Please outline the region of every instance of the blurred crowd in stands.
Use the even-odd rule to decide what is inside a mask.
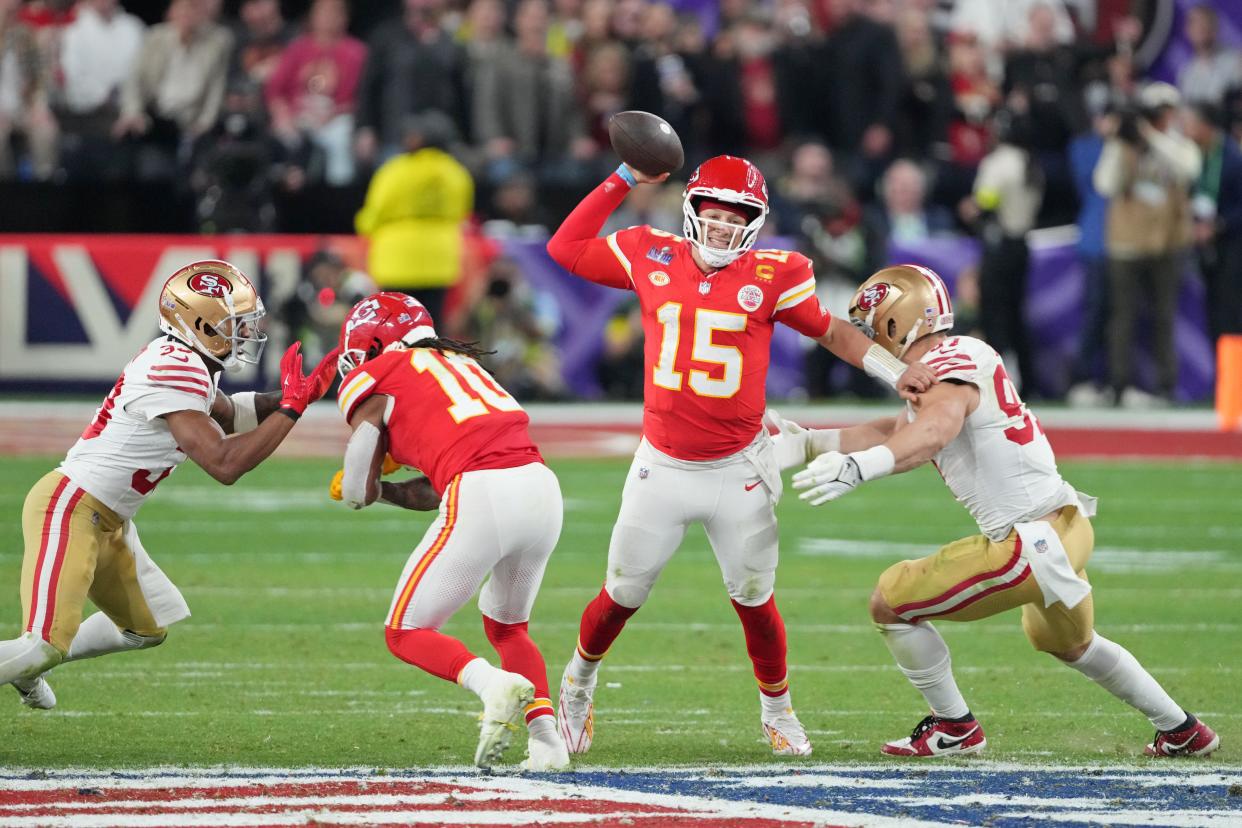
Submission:
[[[171,0],[161,16],[144,3],[109,0],[0,0],[0,178],[53,182],[170,181],[191,199],[200,231],[288,230],[279,215],[280,197],[310,187],[336,188],[357,201],[354,231],[370,239],[369,274],[379,285],[413,291],[440,317],[446,294],[467,270],[481,274],[451,310],[448,324],[498,350],[505,385],[528,396],[554,398],[564,394],[548,339],[559,326],[555,304],[528,288],[517,265],[492,250],[475,262],[462,234],[491,239],[544,237],[574,201],[616,166],[606,135],[609,116],[627,108],[658,112],[675,127],[686,149],[686,169],[722,151],[746,156],[767,176],[774,209],[764,232],[785,237],[811,257],[830,308],[841,312],[849,287],[886,262],[888,246],[948,234],[973,234],[983,247],[979,267],[957,279],[959,330],[980,332],[1030,377],[1033,340],[1023,321],[1030,230],[1076,224],[1087,284],[1087,319],[1070,400],[1143,405],[1173,399],[1177,373],[1173,319],[1183,274],[1194,265],[1207,282],[1210,337],[1242,329],[1242,53],[1224,42],[1218,4],[1091,0],[756,0],[301,0]],[[629,308],[608,326],[601,382],[610,394],[633,397],[639,390],[641,331]],[[680,182],[635,191],[612,221],[614,227],[642,223],[680,232]],[[1149,72],[1167,33],[1151,34],[1173,18],[1191,53],[1168,84],[1152,80]],[[1136,338],[1150,339],[1158,368],[1156,385],[1139,392],[1132,373]],[[299,324],[332,326],[311,313],[326,287],[308,277]],[[828,392],[825,365],[812,355],[806,390],[813,396]]]

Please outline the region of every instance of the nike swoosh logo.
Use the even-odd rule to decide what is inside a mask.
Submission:
[[[1192,732],[1191,736],[1182,743],[1180,744],[1176,744],[1170,741],[1166,741],[1164,747],[1167,752],[1171,753],[1184,750],[1193,742],[1196,734]]]
[[[750,491],[759,485],[762,481],[761,480],[745,486],[745,491]]]
[[[968,733],[962,736],[950,739],[946,739],[943,735],[937,736],[937,742],[935,746],[936,750],[945,750],[956,747],[969,738],[978,730],[978,726],[974,727]]]

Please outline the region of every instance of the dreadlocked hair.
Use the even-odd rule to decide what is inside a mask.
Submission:
[[[407,347],[414,348],[426,348],[433,349],[443,352],[459,353],[477,360],[497,352],[493,350],[484,350],[480,347],[478,342],[462,342],[457,340],[440,337],[428,337],[417,341]]]

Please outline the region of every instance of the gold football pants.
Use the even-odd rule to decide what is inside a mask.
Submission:
[[[1003,541],[995,542],[980,534],[950,543],[928,557],[900,562],[884,571],[877,586],[889,607],[905,621],[912,623],[926,619],[972,621],[1022,606],[1022,624],[1027,637],[1038,651],[1064,653],[1091,641],[1093,626],[1093,602],[1090,594],[1072,609],[1059,602],[1045,608],[1043,595],[1021,553],[1021,541],[1013,530]],[[1089,520],[1074,507],[1064,507],[1052,524],[1077,575],[1086,580],[1085,567],[1093,547],[1093,530]]]
[[[160,637],[166,631],[157,625],[138,582],[135,558],[125,540],[125,521],[62,474],[53,470],[43,477],[28,493],[22,513],[24,555],[20,590],[26,630],[37,634],[65,654],[81,623],[85,600],[89,597],[117,626],[143,636]]]

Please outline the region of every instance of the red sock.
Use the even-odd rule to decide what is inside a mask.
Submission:
[[[776,606],[774,595],[762,605],[751,607],[732,601],[743,627],[748,655],[752,661],[755,675],[762,693],[769,696],[778,696],[787,691],[786,637],[783,620]]]
[[[526,710],[526,721],[529,722],[538,716],[553,715],[554,711],[551,703],[545,662],[538,648],[528,634],[528,622],[505,624],[483,615],[483,626],[488,639],[499,655],[502,669],[522,675],[535,685],[535,700]]]
[[[386,628],[386,638],[389,650],[400,659],[438,677],[455,683],[461,670],[476,657],[467,649],[463,643],[452,637],[430,629],[400,629]]]
[[[605,587],[585,609],[581,619],[578,646],[578,653],[584,660],[597,661],[601,659],[621,632],[626,622],[637,610],[617,604],[608,594]]]

